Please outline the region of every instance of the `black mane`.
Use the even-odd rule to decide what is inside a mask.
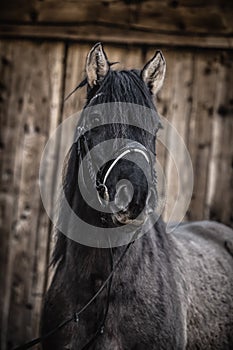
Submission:
[[[153,102],[152,96],[148,88],[145,84],[140,75],[140,71],[136,70],[130,70],[114,71],[110,70],[100,85],[97,85],[93,88],[88,87],[87,92],[87,102],[86,106],[90,104],[92,98],[97,94],[103,93],[98,97],[98,103],[115,102],[123,102],[132,103],[147,107],[153,109],[155,109]]]

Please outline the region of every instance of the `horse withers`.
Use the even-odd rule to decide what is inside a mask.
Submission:
[[[44,336],[43,349],[147,350],[215,349],[222,350],[233,349],[233,230],[219,223],[206,221],[181,224],[173,233],[168,234],[161,218],[155,217],[158,199],[156,189],[156,174],[153,166],[156,159],[156,134],[160,125],[159,116],[152,100],[163,84],[166,66],[163,54],[159,50],[141,71],[133,70],[113,71],[101,44],[96,44],[88,54],[86,64],[86,78],[82,85],[87,84],[87,101],[78,124],[75,140],[70,150],[64,176],[64,197],[61,201],[60,216],[62,232],[58,231],[53,260],[55,274],[45,299],[41,322],[41,332]],[[63,234],[69,225],[63,201],[68,203],[73,213],[99,232],[103,229],[116,229],[108,245],[92,243],[93,234],[73,225],[72,232],[83,235],[90,244],[82,244],[75,237]],[[77,320],[66,323],[50,336],[46,335],[84,307]],[[106,140],[113,143],[104,150],[94,151],[96,146]],[[144,235],[139,233],[147,219],[153,223]],[[133,241],[125,252],[124,239],[128,234]],[[94,207],[100,202],[110,210],[100,211]],[[145,109],[151,110],[152,118],[148,118],[141,112]],[[101,162],[108,150],[111,157],[107,162]],[[130,231],[117,235],[125,226]],[[106,287],[98,294],[101,287],[107,279]],[[140,237],[135,238],[132,232],[136,232]],[[96,297],[87,305],[96,292]],[[133,111],[130,106],[137,106]],[[85,195],[90,201],[89,205]]]

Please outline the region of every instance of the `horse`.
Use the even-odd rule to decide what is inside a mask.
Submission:
[[[97,235],[100,229],[115,229],[114,238],[122,228],[127,227],[120,238],[120,243],[116,240],[108,245],[83,244],[71,236],[62,234],[69,222],[61,203],[61,215],[62,229],[58,231],[53,257],[55,272],[52,282],[46,294],[41,319],[41,332],[44,350],[50,349],[141,350],[147,349],[154,350],[211,349],[222,350],[233,349],[233,230],[220,223],[208,221],[182,223],[171,233],[167,233],[165,224],[159,215],[154,220],[158,198],[156,173],[153,165],[156,160],[156,134],[161,125],[154,99],[163,84],[167,64],[161,51],[157,51],[141,70],[113,70],[101,43],[97,43],[88,53],[85,66],[86,78],[79,86],[87,85],[87,99],[77,126],[76,135],[66,161],[63,183],[64,197],[72,211],[85,222],[96,228]],[[84,159],[91,150],[104,140],[112,140],[112,147],[108,147],[87,158],[87,165],[83,165]],[[138,106],[150,110],[152,117],[148,118],[135,110],[131,113],[130,108],[122,108],[121,104]],[[77,178],[86,192],[94,190],[97,196],[89,196],[93,202],[93,206],[87,203],[78,184]],[[93,207],[96,202],[103,202],[103,206],[108,207],[109,211],[100,211]],[[112,156],[105,164],[100,163],[107,148]],[[141,234],[142,227],[148,219],[152,224]],[[146,129],[138,127],[136,120],[142,124],[152,124]],[[65,321],[78,310],[81,310],[76,318]],[[103,112],[99,113],[98,106],[104,106]],[[111,106],[112,102],[117,106],[116,111]],[[90,107],[93,112],[84,114]],[[79,231],[78,225],[73,231]],[[109,242],[107,233],[105,242]]]

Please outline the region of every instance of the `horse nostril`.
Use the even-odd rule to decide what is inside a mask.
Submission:
[[[133,197],[133,192],[134,192],[132,184],[127,180],[122,180],[118,182],[116,186],[116,193],[114,199],[114,203],[118,210],[123,210],[127,208]]]

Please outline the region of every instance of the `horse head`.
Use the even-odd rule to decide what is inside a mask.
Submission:
[[[78,122],[75,139],[70,154],[66,171],[65,184],[65,190],[66,198],[75,213],[84,221],[97,227],[114,227],[129,224],[137,227],[144,223],[149,214],[155,210],[157,198],[156,187],[156,176],[154,168],[156,151],[156,134],[160,125],[159,117],[153,99],[163,84],[166,66],[164,58],[161,52],[157,51],[154,57],[146,64],[142,70],[113,70],[101,44],[96,44],[88,54],[86,62],[86,68],[87,100]]]

